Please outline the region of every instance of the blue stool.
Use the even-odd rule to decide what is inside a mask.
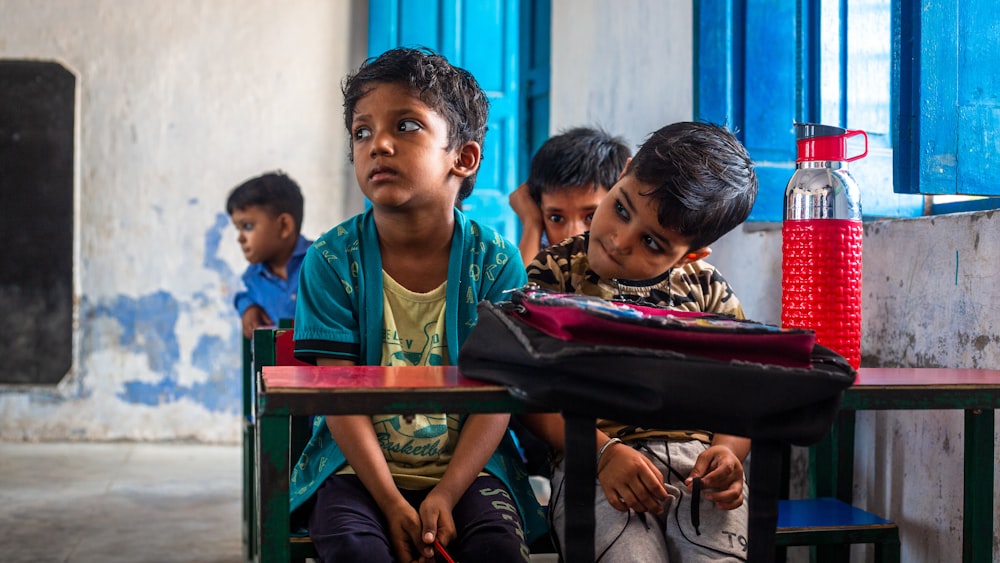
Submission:
[[[817,546],[817,561],[849,561],[850,544],[870,543],[875,544],[875,562],[880,563],[898,563],[900,559],[900,546],[898,526],[893,522],[834,498],[809,498],[811,499],[778,500],[778,515],[775,546]]]

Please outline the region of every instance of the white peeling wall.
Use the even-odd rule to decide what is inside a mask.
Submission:
[[[863,266],[863,365],[894,367],[948,367],[1000,369],[1000,284],[996,283],[1000,265],[1000,210],[905,220],[872,222],[865,227]],[[902,561],[961,562],[958,539],[962,531],[964,423],[962,411],[886,412],[871,411],[858,413],[855,455],[855,499],[877,513],[889,514],[900,526],[903,544]],[[994,475],[994,562],[998,557],[995,532],[1000,512],[1000,471]],[[993,467],[1000,465],[999,440],[995,435]],[[995,426],[1000,418],[994,413]]]
[[[76,290],[78,314],[73,370],[58,388],[0,387],[0,440],[188,439],[217,442],[238,442],[241,428],[240,335],[232,299],[245,265],[224,208],[229,189],[251,176],[280,167],[302,185],[306,203],[303,233],[311,238],[355,211],[344,208],[350,179],[341,114],[340,79],[361,59],[349,49],[357,42],[351,2],[319,0],[87,0],[0,0],[0,58],[59,61],[77,76]]]

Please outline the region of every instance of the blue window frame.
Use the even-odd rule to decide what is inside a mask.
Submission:
[[[990,0],[959,0],[952,2],[893,0],[712,0],[695,2],[695,117],[733,126],[757,163],[762,187],[750,221],[780,221],[784,186],[794,167],[795,151],[793,121],[815,121],[869,132],[869,156],[849,165],[862,189],[862,204],[865,217],[901,217],[956,210],[995,207],[998,200],[986,199],[940,205],[929,194],[1000,195],[1000,149],[992,139],[1000,138],[1000,74],[993,53],[1000,51],[1000,17]]]

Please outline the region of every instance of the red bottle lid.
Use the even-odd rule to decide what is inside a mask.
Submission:
[[[849,162],[862,158],[868,154],[868,140],[866,132],[862,130],[847,130],[839,127],[810,123],[796,123],[797,162],[822,161],[842,161]],[[847,139],[861,134],[864,138],[864,151],[860,154],[851,157],[847,157]]]

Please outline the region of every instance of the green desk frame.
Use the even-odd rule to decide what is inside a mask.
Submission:
[[[815,496],[831,496],[852,504],[855,424],[855,413],[859,410],[963,410],[965,418],[964,463],[964,518],[962,547],[963,563],[991,563],[993,559],[993,545],[995,517],[993,513],[995,436],[994,410],[1000,406],[1000,370],[937,368],[860,368],[856,384],[845,391],[837,422],[828,437],[813,448],[811,463]]]
[[[306,557],[313,547],[288,536],[290,527],[288,485],[292,463],[289,445],[290,424],[295,417],[327,412],[342,414],[441,412],[470,413],[519,413],[525,410],[524,403],[510,395],[505,387],[477,382],[461,376],[457,367],[411,367],[355,366],[335,369],[309,366],[264,366],[257,375],[257,450],[256,511],[258,527],[256,557],[259,562],[285,562]],[[366,388],[357,388],[358,380],[381,382]]]
[[[297,418],[318,413],[350,415],[354,414],[436,412],[473,413],[521,413],[532,408],[502,386],[487,384],[465,378],[456,367],[413,367],[355,366],[338,368],[307,366],[265,366],[257,372],[256,405],[256,559],[262,562],[284,562],[305,557],[311,544],[304,545],[289,535],[290,526],[288,485],[295,447],[290,441],[291,424]],[[773,533],[777,519],[778,478],[780,470],[780,443],[758,439],[753,445],[754,467],[766,477],[755,480],[759,497],[772,502],[759,501],[751,516],[751,529],[770,529],[772,535],[750,541],[749,559],[764,560],[768,553],[773,553]],[[581,561],[593,555],[593,485],[595,468],[592,463],[573,464],[573,470],[567,474],[567,503],[574,499],[587,509],[572,512],[566,533],[573,539],[568,547],[567,561]],[[581,459],[592,460],[594,417],[586,415],[563,413],[567,429],[566,460]],[[576,493],[570,486],[574,482],[583,484]]]

